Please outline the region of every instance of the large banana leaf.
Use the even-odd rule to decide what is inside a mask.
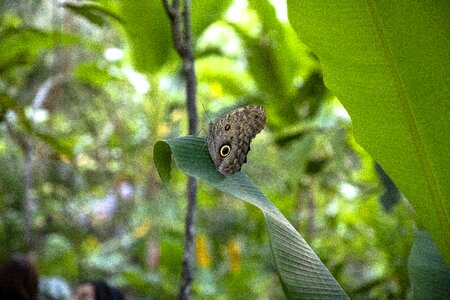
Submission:
[[[154,148],[154,160],[161,178],[165,183],[170,179],[171,159],[172,153],[178,168],[189,175],[197,177],[206,181],[222,191],[247,202],[259,208],[264,214],[267,224],[271,247],[279,276],[281,282],[287,297],[291,299],[346,299],[347,296],[317,256],[309,246],[280,212],[264,195],[256,186],[242,171],[229,176],[221,175],[215,168],[208,152],[205,140],[197,137],[188,136],[157,142]]]
[[[349,113],[353,121],[355,138],[386,171],[413,206],[421,222],[428,230],[448,265],[450,265],[450,121],[450,6],[447,0],[400,1],[338,1],[310,0],[296,1],[288,0],[289,20],[300,38],[318,57],[322,66],[326,85],[338,97]]]

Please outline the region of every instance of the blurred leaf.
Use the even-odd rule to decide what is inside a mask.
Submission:
[[[266,219],[272,251],[283,288],[288,298],[296,299],[301,298],[315,298],[319,296],[323,298],[347,298],[344,292],[314,252],[274,205],[263,195],[255,185],[242,171],[229,176],[222,175],[215,169],[207,148],[205,140],[197,137],[188,136],[164,141],[158,141],[154,148],[154,160],[161,178],[166,181],[169,177],[171,160],[162,161],[160,157],[167,157],[168,149],[173,153],[176,165],[185,173],[207,181],[220,190],[247,202],[261,209]],[[163,151],[164,155],[158,154],[159,151]]]
[[[230,24],[234,27],[236,31],[245,44],[247,61],[249,66],[249,71],[257,84],[261,92],[264,92],[278,99],[285,99],[292,92],[293,87],[282,67],[279,61],[281,58],[276,54],[275,43],[280,41],[275,42],[273,37],[265,36],[252,37],[247,32],[236,25]]]
[[[212,97],[216,99],[226,95],[230,95],[233,97],[240,97],[248,94],[251,87],[250,83],[250,76],[241,66],[236,63],[236,61],[225,57],[215,56],[205,57],[207,58],[196,59],[196,70],[198,81],[211,85]]]
[[[380,196],[380,201],[383,206],[384,210],[387,212],[391,211],[395,205],[399,202],[400,198],[400,192],[397,188],[392,180],[385,172],[381,167],[379,164],[375,164],[375,169],[381,182],[383,185],[384,189],[384,193]]]
[[[112,77],[106,70],[99,67],[97,63],[93,62],[87,62],[83,63],[80,63],[77,67],[75,71],[75,75],[79,78],[91,84],[96,85],[101,87],[104,83],[108,82]]]
[[[13,109],[17,104],[16,100],[8,95],[4,93],[0,93],[0,109]]]
[[[76,279],[78,275],[78,266],[76,253],[70,241],[61,235],[55,234],[51,234],[46,237],[38,263],[40,274],[48,276],[60,276],[70,280]]]
[[[192,8],[191,9],[192,13],[191,18],[193,34],[196,40],[206,28],[221,17],[232,2],[231,0],[220,1],[214,0],[203,0],[201,1],[191,1]]]
[[[3,71],[9,69],[5,66],[12,66],[22,64],[31,60],[31,58],[37,55],[39,50],[48,46],[48,40],[49,34],[43,31],[31,28],[6,28],[1,31],[0,36],[1,41],[0,46],[0,50],[2,54],[0,61],[1,70]]]
[[[448,73],[450,66],[450,45],[447,40],[450,35],[450,8],[446,0],[413,2],[404,0],[393,2],[370,2],[363,4],[359,1],[340,2],[332,5],[327,1],[287,1],[290,21],[299,36],[317,55],[323,68],[325,83],[344,105],[352,118],[355,138],[383,168],[414,207],[421,221],[430,233],[450,266],[450,186],[448,182],[448,167],[450,163],[450,132],[449,128],[450,112],[450,77]]]
[[[280,129],[286,124],[296,124],[301,119],[300,111],[305,111],[304,102],[308,100],[306,113],[310,116],[315,113],[322,98],[325,94],[322,79],[311,63],[301,58],[308,56],[309,51],[300,42],[294,31],[288,23],[283,23],[278,19],[274,6],[267,0],[261,1],[249,1],[249,7],[257,12],[261,28],[257,35],[240,24],[230,24],[243,41],[249,70],[258,87],[260,93],[259,98],[268,99],[272,101],[266,101],[266,106],[271,107],[270,111],[272,115],[269,119],[269,126],[273,129]]]
[[[120,9],[120,15],[124,20],[125,24],[123,26],[126,33],[129,44],[130,55],[136,70],[144,73],[148,72],[151,73],[157,71],[168,59],[173,48],[170,26],[169,20],[163,7],[162,1],[122,1]]]
[[[122,281],[128,286],[132,287],[139,293],[144,294],[148,294],[152,292],[155,293],[159,290],[159,296],[163,295],[160,285],[161,284],[161,280],[157,275],[149,273],[147,271],[137,267],[129,266],[123,271],[120,276]]]
[[[0,31],[0,53],[3,53],[0,57],[0,73],[13,68],[18,65],[21,65],[32,62],[37,56],[41,54],[44,49],[51,48],[57,46],[66,46],[78,43],[80,43],[80,38],[75,35],[68,34],[56,31],[46,31],[34,28],[7,28]]]
[[[450,299],[450,270],[447,266],[442,256],[439,252],[432,240],[430,235],[425,231],[415,231],[413,246],[410,255],[408,266],[413,294],[413,299]]]
[[[91,22],[97,25],[102,26],[106,24],[108,19],[111,18],[123,24],[123,20],[117,15],[108,9],[102,6],[95,2],[85,1],[85,2],[79,3],[67,2],[63,3],[64,7],[81,16],[82,16]]]
[[[26,132],[40,139],[44,142],[50,146],[55,150],[60,153],[67,156],[70,160],[73,156],[73,152],[74,138],[70,136],[61,136],[57,137],[50,134],[44,133],[35,128],[34,124],[32,122],[26,115],[23,107],[17,107],[15,110],[18,119]]]
[[[64,136],[66,137],[60,136],[58,137],[47,134],[34,131],[33,134],[40,139],[50,146],[59,153],[65,155],[69,160],[73,158],[73,154],[74,138],[70,136]]]
[[[283,159],[283,169],[287,171],[289,175],[288,180],[293,183],[297,182],[299,179],[299,174],[304,174],[308,161],[314,148],[315,138],[315,134],[308,132],[303,132],[301,137],[297,138],[291,145],[284,150]]]
[[[70,136],[59,136],[57,137],[50,134],[44,133],[36,129],[32,121],[27,117],[23,106],[17,106],[14,110],[23,129],[26,133],[38,138],[50,146],[55,150],[61,154],[65,155],[70,160],[73,156],[73,146],[75,142],[74,137]]]
[[[9,110],[14,108],[17,104],[17,102],[11,97],[5,93],[0,93],[0,123],[4,121],[6,112]]]
[[[259,52],[254,59],[249,59],[250,69],[254,68],[256,72],[265,72],[257,76],[265,76],[269,79],[264,83],[266,90],[271,92],[274,96],[282,98],[288,98],[292,96],[295,90],[294,79],[298,75],[301,68],[299,53],[303,52],[298,39],[295,33],[288,23],[282,23],[278,18],[274,6],[267,0],[253,0],[248,2],[251,8],[255,9],[261,22],[262,30],[261,34],[257,37],[258,41],[254,46],[260,49],[253,48]],[[258,68],[262,68],[266,70],[257,71]]]
[[[15,112],[17,116],[20,123],[28,133],[32,133],[34,131],[32,122],[26,115],[24,106],[18,106],[15,108]]]

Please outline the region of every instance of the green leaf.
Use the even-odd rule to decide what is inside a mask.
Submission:
[[[161,178],[165,181],[169,178],[170,166],[171,161],[167,156],[169,149],[172,153],[177,167],[189,175],[205,180],[220,190],[255,206],[262,210],[266,220],[272,251],[282,285],[288,298],[293,299],[304,299],[313,298],[332,299],[347,298],[345,293],[314,252],[293,227],[279,211],[242,171],[229,176],[224,176],[216,170],[210,157],[205,140],[197,137],[188,136],[158,142],[154,148],[154,157],[156,166]]]
[[[450,265],[450,186],[449,182],[450,150],[450,75],[450,44],[448,40],[450,33],[450,7],[445,0],[405,1],[344,1],[331,4],[327,1],[290,1],[288,7],[290,22],[303,42],[310,47],[320,60],[323,69],[325,85],[338,97],[349,113],[353,121],[355,138],[383,168],[414,207],[418,217],[430,233],[448,264]]]
[[[3,121],[4,115],[8,110],[14,110],[20,124],[23,128],[26,133],[40,139],[41,140],[50,146],[59,153],[65,155],[69,159],[73,159],[73,146],[75,142],[73,137],[69,136],[56,136],[39,131],[34,125],[32,121],[27,117],[25,112],[25,108],[19,104],[16,100],[3,93],[0,93],[0,123]]]
[[[103,68],[94,62],[83,62],[78,65],[75,70],[74,73],[78,78],[92,85],[101,86],[113,78],[106,68]]]
[[[38,267],[40,274],[50,276],[61,276],[70,280],[75,280],[79,274],[79,269],[77,261],[77,254],[71,242],[64,236],[56,234],[49,234],[43,243],[41,256],[39,256]]]
[[[162,1],[122,1],[120,9],[120,17],[123,18],[125,23],[123,27],[125,31],[129,44],[130,55],[136,70],[143,72],[155,72],[168,60],[169,56],[172,52],[173,46],[169,20],[163,7]]]
[[[162,141],[159,141],[155,144],[154,149],[154,161],[160,177],[163,182],[163,183],[168,184],[170,179],[170,177],[171,165],[166,162],[171,160],[171,152],[170,147],[167,143]]]
[[[191,9],[192,14],[191,18],[193,35],[194,35],[194,39],[198,39],[198,38],[207,27],[218,20],[224,13],[229,6],[232,1],[230,0],[221,1],[211,0],[204,0],[200,1],[191,1],[192,8]]]
[[[36,128],[31,120],[26,116],[25,111],[23,106],[17,106],[15,110],[16,114],[21,125],[26,133],[38,138],[50,146],[56,151],[61,154],[65,155],[69,159],[73,159],[73,148],[74,142],[73,137],[69,136],[63,136],[57,137],[40,131]]]
[[[195,62],[196,66],[196,74],[199,82],[210,84],[212,86],[217,86],[218,82],[220,84],[220,88],[216,94],[217,96],[226,95],[232,95],[232,97],[241,97],[248,94],[251,89],[249,74],[244,70],[241,67],[236,61],[225,57],[217,56],[211,56],[203,58],[197,58]]]
[[[102,26],[106,24],[108,19],[111,18],[123,24],[123,20],[117,15],[111,11],[97,3],[89,1],[86,1],[81,3],[72,3],[64,2],[63,6],[75,13],[85,18],[91,22],[97,25]]]
[[[415,231],[413,246],[410,254],[408,266],[413,294],[413,299],[450,299],[450,271],[431,238],[429,234],[425,231]]]
[[[78,36],[56,31],[46,31],[31,27],[27,28],[0,28],[0,53],[3,53],[0,57],[0,74],[10,70],[15,70],[16,66],[25,65],[31,63],[40,55],[42,54],[44,50],[52,48],[56,46],[65,46],[83,43],[90,45],[92,44],[85,40],[80,39]],[[54,43],[56,39],[59,43]]]
[[[65,155],[68,159],[72,159],[74,155],[73,152],[73,146],[75,142],[73,137],[69,136],[59,136],[59,137],[44,133],[39,132],[34,129],[33,133],[36,137],[40,139],[50,146],[56,151],[60,154]]]
[[[248,5],[256,11],[260,20],[262,27],[262,31],[260,35],[252,41],[248,37],[244,39],[249,48],[250,52],[248,56],[249,63],[249,67],[261,88],[270,93],[276,98],[286,100],[292,96],[295,92],[296,88],[293,83],[301,68],[305,67],[301,62],[301,57],[299,54],[302,50],[295,33],[289,25],[280,21],[277,16],[275,9],[271,2],[267,0],[251,0]]]
[[[11,109],[18,105],[17,104],[16,100],[8,95],[8,94],[1,92],[0,95],[0,108],[3,109]]]

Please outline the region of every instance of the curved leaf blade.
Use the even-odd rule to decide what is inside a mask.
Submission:
[[[447,39],[450,34],[450,7],[446,1],[427,1],[413,2],[404,0],[391,2],[354,0],[330,4],[329,1],[288,1],[289,20],[302,41],[312,49],[321,62],[326,85],[338,97],[349,113],[353,121],[355,138],[385,170],[414,207],[421,221],[430,233],[450,266],[450,186],[448,182],[448,169],[450,165],[450,132],[449,128],[450,110],[450,77],[448,73],[450,66],[450,46]]]
[[[347,299],[347,296],[314,252],[293,227],[272,203],[264,195],[257,187],[242,171],[229,176],[225,176],[217,172],[210,157],[205,140],[197,137],[187,136],[158,142],[154,148],[154,157],[158,172],[163,180],[167,180],[170,169],[170,162],[165,154],[159,153],[168,151],[167,145],[173,154],[176,165],[184,172],[192,176],[205,180],[220,190],[255,206],[261,209],[266,219],[272,251],[282,285],[288,299],[311,299],[315,298],[328,299]]]
[[[409,260],[408,267],[413,294],[414,299],[450,299],[450,270],[446,265],[443,259],[428,233],[425,231],[416,231],[414,237],[414,241]]]

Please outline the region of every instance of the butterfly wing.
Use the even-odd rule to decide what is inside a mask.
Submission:
[[[246,160],[247,153],[250,149],[251,140],[265,127],[266,119],[265,111],[263,107],[255,105],[250,105],[235,110],[223,116],[215,122],[210,124],[207,137],[208,149],[216,168],[220,172],[225,175],[230,175],[239,171]],[[227,144],[231,148],[225,152]]]

